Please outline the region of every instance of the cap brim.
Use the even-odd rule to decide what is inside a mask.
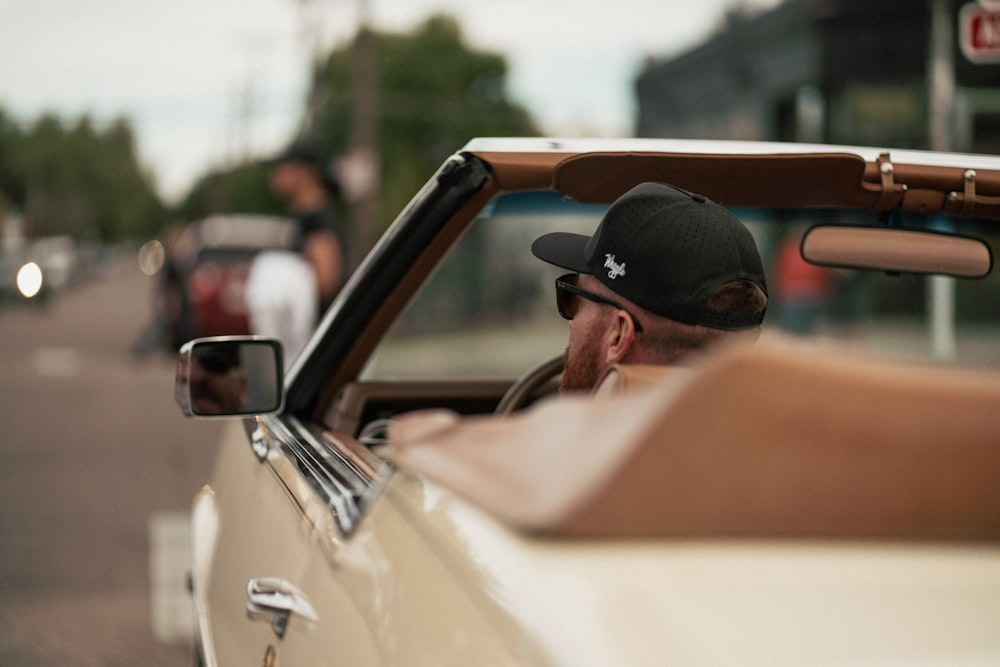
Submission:
[[[532,243],[531,251],[535,256],[544,261],[577,273],[588,274],[592,272],[586,264],[585,248],[591,237],[576,234],[563,232],[555,232],[541,236]]]

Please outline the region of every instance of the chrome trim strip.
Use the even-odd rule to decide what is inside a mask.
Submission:
[[[259,456],[265,451],[265,458],[290,497],[321,533],[327,534],[324,517],[317,516],[316,498],[310,498],[309,494],[318,494],[318,500],[324,505],[326,518],[332,521],[343,538],[349,536],[360,520],[363,510],[370,506],[391,474],[391,469],[387,464],[381,467],[375,479],[370,479],[353,464],[314,435],[310,429],[295,417],[286,416],[284,420],[266,416],[259,419],[258,426],[261,436],[253,445],[254,452]],[[336,539],[335,535],[329,534],[330,539]]]

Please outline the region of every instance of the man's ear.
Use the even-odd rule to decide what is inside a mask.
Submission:
[[[617,310],[608,332],[608,342],[605,360],[608,366],[623,362],[633,350],[636,343],[636,334],[633,321],[624,311]]]

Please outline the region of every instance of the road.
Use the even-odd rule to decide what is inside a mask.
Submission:
[[[59,295],[44,309],[19,308],[0,310],[0,665],[11,667],[25,665],[120,666],[190,665],[193,621],[185,587],[188,564],[187,514],[192,497],[208,478],[220,422],[185,420],[172,402],[172,359],[166,354],[139,360],[129,350],[149,317],[152,283],[128,256],[112,263],[105,273]]]

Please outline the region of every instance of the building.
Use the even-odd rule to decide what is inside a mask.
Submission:
[[[636,136],[659,137],[831,142],[905,148],[948,148],[960,151],[1000,153],[1000,61],[973,63],[960,49],[959,16],[962,7],[976,0],[788,0],[766,13],[731,12],[724,29],[704,44],[670,59],[648,63],[636,80],[638,108]],[[943,43],[931,37],[935,4],[951,26],[943,32],[946,50],[935,50]],[[945,79],[929,77],[933,54],[944,55]],[[934,141],[935,114],[952,114]]]

